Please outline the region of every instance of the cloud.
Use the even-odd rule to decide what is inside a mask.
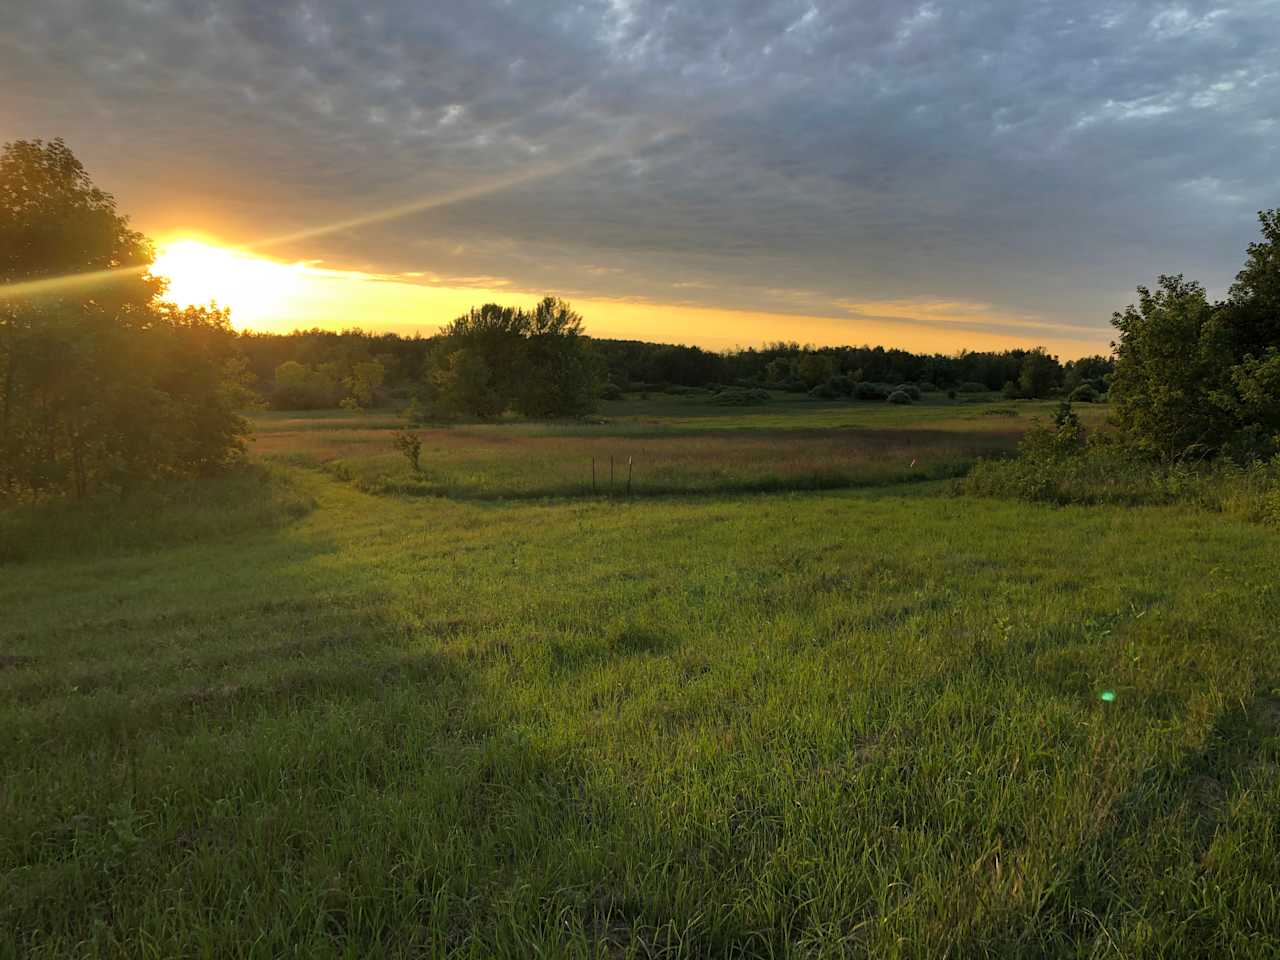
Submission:
[[[509,280],[514,287],[644,299],[674,289],[711,307],[742,310],[795,306],[796,295],[839,312],[839,303],[978,304],[989,325],[1035,332],[1034,323],[1091,330],[1105,346],[1107,318],[1136,283],[1181,270],[1221,290],[1254,232],[1250,211],[1280,203],[1280,1],[1205,3],[887,3],[868,0],[734,0],[718,4],[672,4],[663,0],[479,0],[458,4],[315,0],[10,0],[0,32],[0,138],[62,135],[143,227],[157,232],[195,225],[242,244],[277,238],[274,254],[372,273]]]

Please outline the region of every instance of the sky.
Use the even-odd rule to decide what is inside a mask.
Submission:
[[[727,347],[777,340],[898,346],[927,352],[1043,345],[1066,358],[1109,349],[1111,314],[1162,273],[1185,273],[1221,296],[1257,234],[1256,211],[1280,205],[1280,0],[1221,3],[1008,2],[918,3],[769,0],[658,2],[654,0],[309,0],[7,0],[0,24],[0,140],[62,137],[174,267],[174,297],[217,294],[239,325],[272,330],[314,325],[429,332],[469,306],[490,300],[524,304],[547,292],[571,299],[593,334]]]

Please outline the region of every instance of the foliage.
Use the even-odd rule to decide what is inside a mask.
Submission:
[[[343,394],[343,386],[338,375],[336,365],[332,363],[323,363],[314,367],[294,360],[288,360],[275,369],[270,401],[274,409],[293,410],[329,409],[339,405]]]
[[[436,401],[446,413],[473,415],[482,418],[492,417],[502,412],[507,404],[493,384],[494,377],[489,365],[477,349],[469,347],[460,347],[440,357],[431,375],[431,383]]]
[[[416,474],[421,472],[420,458],[421,454],[421,438],[411,430],[398,430],[392,436],[392,447],[403,456],[412,470]]]
[[[541,418],[577,415],[593,411],[605,370],[582,334],[582,317],[560,298],[546,297],[527,313],[519,349],[518,378],[512,393],[515,408],[526,416]]]
[[[1031,399],[1039,399],[1047,397],[1052,393],[1062,369],[1056,358],[1048,355],[1044,349],[1038,347],[1027,353],[1023,360],[1017,383],[1020,397]]]
[[[1069,395],[1083,386],[1089,386],[1099,395],[1106,393],[1114,370],[1114,358],[1092,355],[1069,361],[1064,365],[1063,380],[1063,390]]]
[[[957,485],[959,491],[974,495],[999,496],[1064,505],[1130,505],[1183,503],[1255,521],[1280,523],[1280,457],[1269,463],[1256,461],[1241,467],[1226,460],[1216,462],[1156,462],[1107,435],[1088,436],[1069,402],[1062,402],[1051,425],[1037,424],[1023,436],[1016,459],[980,461]]]
[[[215,308],[180,308],[157,301],[163,283],[146,272],[152,256],[150,244],[117,211],[112,197],[93,186],[88,175],[63,142],[16,141],[0,151],[0,284],[45,282],[44,286],[0,297],[0,499],[37,499],[67,494],[83,497],[101,490],[119,490],[160,478],[205,474],[222,468],[240,456],[247,426],[234,410],[243,404],[247,373],[236,361],[235,341],[226,312]]]
[[[853,396],[855,400],[876,401],[882,401],[887,399],[890,392],[883,384],[866,382],[859,382],[854,387]]]
[[[716,394],[710,399],[711,403],[724,406],[742,406],[759,405],[769,402],[770,394],[765,389],[753,388],[730,387],[723,390]]]
[[[1119,333],[1111,397],[1115,414],[1128,442],[1138,451],[1166,460],[1210,453],[1231,430],[1231,423],[1220,405],[1209,401],[1210,393],[1220,389],[1229,366],[1229,354],[1202,286],[1178,276],[1162,276],[1155,291],[1139,286],[1139,301],[1112,319]]]
[[[1134,449],[1163,460],[1224,455],[1241,462],[1280,453],[1280,214],[1272,211],[1260,214],[1264,240],[1250,245],[1247,260],[1225,302],[1210,304],[1201,286],[1177,276],[1162,276],[1155,292],[1139,286],[1139,302],[1112,318],[1119,334],[1111,394],[1123,435]]]
[[[354,364],[350,376],[343,382],[347,389],[349,398],[357,408],[362,409],[374,406],[377,391],[384,384],[386,370],[382,363],[375,359]]]
[[[913,402],[911,395],[906,390],[898,389],[890,393],[887,398],[887,402],[894,404],[909,404]]]
[[[510,405],[526,416],[545,418],[581,414],[593,410],[605,372],[582,333],[582,318],[563,300],[547,296],[530,311],[488,303],[454,320],[442,333],[441,352],[430,378],[438,402],[449,411],[484,417],[496,415]]]
[[[922,395],[921,388],[912,383],[904,383],[895,388],[895,392],[901,392],[906,394],[910,400],[915,401],[920,400]]]
[[[1076,403],[1080,402],[1087,403],[1094,403],[1099,401],[1100,397],[1095,387],[1088,383],[1084,383],[1077,387],[1070,393],[1068,398],[1070,402]]]

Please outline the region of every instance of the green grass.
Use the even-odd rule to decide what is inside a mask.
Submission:
[[[979,458],[1010,454],[1024,431],[1052,405],[953,401],[936,398],[908,407],[879,403],[825,402],[779,393],[771,403],[747,409],[718,407],[703,396],[661,396],[648,400],[632,398],[608,404],[594,421],[465,423],[418,428],[423,445],[421,470],[415,473],[391,447],[392,433],[402,425],[384,414],[268,415],[257,418],[257,455],[325,466],[330,474],[370,492],[476,499],[568,497],[625,494],[629,472],[633,496],[791,491],[871,486],[959,477]]]
[[[1280,949],[1280,664],[1277,530],[1183,507],[1058,507],[948,495],[943,484],[650,500],[475,501],[368,494],[317,469],[277,466],[278,498],[313,506],[282,521],[188,541],[170,519],[182,504],[158,505],[149,550],[132,541],[85,556],[45,554],[2,568],[0,633],[0,956],[410,957],[1275,956]],[[237,509],[225,500],[206,506],[210,522]]]

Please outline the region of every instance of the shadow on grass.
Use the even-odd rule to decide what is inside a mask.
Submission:
[[[517,707],[502,685],[509,663],[489,663],[473,653],[493,638],[485,621],[459,621],[399,593],[368,560],[312,527],[225,538],[201,552],[181,551],[186,566],[175,576],[162,551],[112,560],[114,575],[97,586],[81,583],[28,621],[20,637],[0,626],[0,639],[32,653],[10,656],[0,677],[0,716],[7,742],[0,760],[0,954],[39,957],[77,953],[355,956],[596,954],[599,943],[618,953],[708,942],[697,914],[672,919],[657,900],[626,895],[643,864],[611,862],[604,849],[622,850],[638,812],[632,798]],[[671,636],[623,626],[606,639],[612,656],[649,656],[669,648]],[[552,670],[550,696],[561,681]]]

